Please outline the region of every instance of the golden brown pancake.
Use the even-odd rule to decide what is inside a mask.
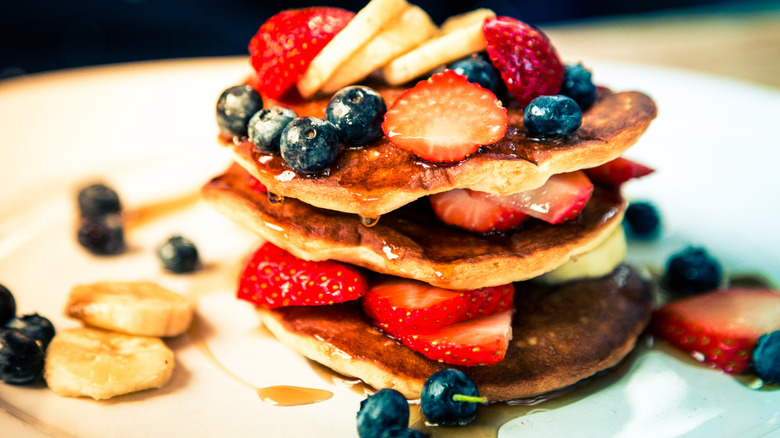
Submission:
[[[358,216],[315,207],[288,197],[280,204],[271,204],[266,194],[257,190],[257,182],[241,167],[234,164],[226,173],[214,179],[203,188],[203,197],[223,214],[248,227],[272,243],[306,260],[336,260],[361,266],[376,272],[420,280],[435,286],[453,289],[469,289],[499,285],[530,279],[552,270],[574,257],[594,249],[620,225],[626,204],[617,189],[596,186],[593,196],[576,220],[554,225],[532,219],[516,230],[505,234],[487,235],[474,233],[445,225],[436,218],[427,199],[422,199],[383,216],[374,227],[363,226]]]
[[[480,394],[492,402],[505,401],[532,397],[562,389],[617,365],[634,347],[636,340],[648,323],[653,305],[653,295],[650,285],[631,268],[622,264],[607,276],[597,279],[576,281],[552,287],[526,282],[516,284],[516,312],[513,318],[513,336],[504,360],[493,366],[458,367],[477,384]],[[454,366],[430,360],[400,344],[372,326],[355,302],[328,306],[305,306],[258,310],[264,324],[280,340],[299,353],[345,375],[357,377],[376,388],[395,388],[411,399],[417,399],[426,378],[438,370]]]
[[[503,139],[492,145],[484,146],[476,153],[457,163],[437,164],[420,159],[409,152],[393,146],[385,137],[363,148],[343,147],[336,162],[329,170],[314,176],[297,173],[284,163],[279,154],[257,153],[250,142],[221,138],[222,143],[230,147],[236,160],[275,194],[298,199],[308,204],[331,210],[358,214],[370,218],[376,218],[424,196],[457,188],[465,188],[506,195],[539,187],[552,175],[596,166],[619,157],[638,140],[656,115],[656,107],[651,98],[639,92],[614,92],[600,87],[596,103],[584,113],[582,126],[574,133],[560,140],[537,140],[526,137],[523,127],[523,112],[517,107],[508,108],[509,126]],[[309,115],[324,118],[327,98],[299,104],[284,103],[302,116]],[[382,92],[389,106],[401,90],[391,89]],[[264,106],[269,107],[278,103],[267,99]]]

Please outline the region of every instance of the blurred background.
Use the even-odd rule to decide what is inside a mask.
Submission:
[[[247,42],[265,19],[281,9],[327,4],[357,11],[365,4],[367,0],[326,0],[273,2],[256,0],[5,0],[0,7],[0,79],[31,73],[86,66],[158,59],[236,55],[247,54]],[[780,9],[780,1],[710,0],[545,0],[425,1],[413,1],[424,9],[440,24],[446,17],[480,7],[491,8],[500,15],[509,15],[538,26],[552,26],[628,16],[662,14],[670,15],[712,10],[723,12],[757,9]]]

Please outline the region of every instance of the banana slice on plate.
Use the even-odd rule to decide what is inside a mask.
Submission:
[[[610,273],[625,260],[627,250],[627,246],[624,229],[621,225],[604,241],[592,250],[570,260],[554,270],[537,277],[534,281],[538,281],[547,284],[558,284],[577,279],[598,278]]]
[[[50,389],[60,396],[72,397],[87,396],[99,400],[142,390],[162,387],[170,380],[174,366],[174,353],[158,338],[129,335],[90,328],[82,327],[61,331],[55,336],[47,349],[44,376]]]
[[[165,337],[176,336],[185,332],[191,323],[193,312],[192,303],[185,297],[151,282],[101,282],[75,286],[71,291],[66,306],[65,314],[81,321],[87,325],[133,335]]]

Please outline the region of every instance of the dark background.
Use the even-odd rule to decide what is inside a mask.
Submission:
[[[318,5],[340,6],[357,12],[368,0],[356,1],[322,0],[314,1],[212,0],[0,0],[0,79],[30,73],[67,68],[155,59],[234,55],[246,54],[248,41],[265,19],[281,9]],[[411,1],[427,11],[436,22],[440,23],[449,16],[480,7],[492,8],[498,15],[508,15],[539,26],[581,19],[715,5],[740,4],[741,0],[631,0],[619,1],[593,0],[502,0],[459,1]]]

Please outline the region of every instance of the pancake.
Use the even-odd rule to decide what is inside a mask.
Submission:
[[[516,311],[513,318],[513,337],[504,360],[493,366],[459,367],[430,360],[400,344],[372,326],[355,302],[326,306],[304,306],[273,309],[258,308],[262,322],[281,341],[297,352],[342,374],[359,378],[375,388],[395,388],[410,399],[417,399],[426,378],[441,369],[455,367],[467,374],[478,386],[480,394],[493,403],[533,397],[566,388],[618,364],[632,349],[650,319],[653,303],[653,294],[649,283],[632,268],[621,265],[608,275],[598,279],[576,281],[552,287],[530,282],[516,283]]]
[[[342,212],[355,213],[368,218],[376,218],[424,196],[457,188],[465,188],[506,195],[539,187],[552,175],[597,166],[620,156],[636,142],[656,115],[656,107],[651,98],[639,92],[614,92],[600,87],[596,103],[584,113],[582,126],[574,133],[560,140],[535,140],[525,136],[522,111],[516,107],[508,107],[509,126],[503,139],[492,145],[484,146],[476,153],[459,162],[451,164],[436,164],[420,159],[409,152],[394,146],[384,137],[374,143],[362,148],[343,147],[336,162],[329,170],[314,176],[297,173],[284,163],[279,154],[257,153],[250,142],[224,138],[219,140],[231,149],[234,159],[275,194],[295,198],[314,206]],[[282,103],[302,115],[309,115],[324,118],[327,98],[299,104]],[[390,89],[382,91],[389,106],[402,90]],[[269,107],[278,103],[265,98],[265,106]]]
[[[416,279],[440,287],[452,289],[469,289],[499,285],[530,279],[557,268],[572,258],[592,250],[611,235],[620,225],[626,205],[617,188],[595,187],[593,195],[577,219],[554,225],[532,218],[517,230],[504,234],[484,235],[463,230],[443,224],[434,215],[427,200],[422,199],[383,216],[374,227],[362,225],[359,216],[314,207],[292,198],[285,198],[281,204],[271,204],[266,193],[257,190],[257,182],[236,163],[228,171],[205,185],[202,191],[203,198],[223,214],[248,227],[267,240],[305,260],[336,260],[364,267],[378,273]]]

